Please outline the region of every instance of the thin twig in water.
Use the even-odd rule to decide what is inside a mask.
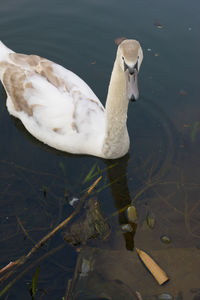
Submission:
[[[35,242],[30,236],[27,231],[24,227],[19,217],[17,217],[17,221],[20,227],[24,233],[27,238],[34,244],[35,244]]]
[[[169,199],[174,196],[175,196],[177,192],[175,192],[177,191],[173,192],[166,197],[164,197],[161,195],[154,189],[154,191],[160,199],[161,200],[167,204],[167,205],[178,213],[182,215],[184,215],[184,213],[180,210],[179,210],[168,201],[168,199]]]
[[[200,200],[198,200],[193,206],[189,212],[189,216],[193,215],[192,214],[197,208],[200,204]]]
[[[200,238],[200,235],[198,235],[192,232],[190,224],[190,214],[188,210],[189,210],[188,207],[188,200],[187,202],[188,196],[186,192],[185,195],[185,200],[184,198],[185,206],[185,226],[189,234],[191,234],[193,237]]]
[[[66,244],[62,244],[57,247],[58,248],[53,249],[35,261],[30,265],[23,271],[18,275],[10,282],[8,283],[0,293],[0,298],[16,283],[19,279],[36,265],[37,265],[46,258],[51,255],[52,255],[63,248],[65,245]]]
[[[147,190],[155,185],[159,183],[159,181],[153,181],[155,182],[148,183],[136,194],[132,201],[133,204],[146,190]]]
[[[0,274],[2,274],[7,271],[11,268],[12,268],[15,263],[16,266],[16,262],[11,262],[13,261],[10,262],[4,267],[0,270]]]
[[[143,300],[141,295],[140,292],[137,291],[135,292],[138,299],[139,300]]]
[[[69,279],[67,285],[66,293],[65,300],[70,300],[71,296],[70,295],[71,289],[72,279]]]
[[[43,238],[29,251],[27,255],[20,258],[14,262],[13,261],[13,266],[15,266],[16,267],[7,274],[0,279],[1,282],[7,279],[16,271],[17,267],[21,266],[21,265],[26,263],[29,258],[39,249],[56,233],[69,223],[76,214],[78,214],[82,206],[84,201],[87,197],[93,190],[102,178],[102,176],[100,176],[88,189],[85,193],[81,198],[77,207],[72,214],[68,217],[56,227],[49,233]]]
[[[86,198],[93,190],[97,184],[98,184],[102,177],[101,175],[89,188],[86,193],[82,196],[79,202],[79,204],[74,212],[62,222],[56,227],[48,234],[34,246],[30,252],[26,255],[26,259],[27,259],[41,247],[56,233],[71,221],[72,218],[77,214],[78,214],[82,206],[83,202]]]
[[[16,169],[20,169],[29,173],[40,175],[50,176],[58,178],[61,178],[61,176],[56,175],[53,173],[44,172],[40,172],[27,168],[24,167],[20,165],[16,164],[13,162],[8,161],[4,160],[0,160],[0,163],[9,165],[15,167]]]

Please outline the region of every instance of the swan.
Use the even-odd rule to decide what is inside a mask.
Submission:
[[[132,39],[119,39],[117,52],[110,80],[105,108],[94,93],[84,81],[71,71],[49,60],[36,55],[28,55],[17,53],[8,48],[0,40],[0,78],[7,94],[7,99],[6,104],[9,113],[20,120],[28,131],[36,138],[46,144],[59,150],[76,154],[86,154],[108,159],[115,159],[123,156],[128,152],[130,143],[127,127],[127,113],[129,100],[133,101],[137,100],[139,96],[138,85],[138,74],[143,58],[143,52],[139,42]]]

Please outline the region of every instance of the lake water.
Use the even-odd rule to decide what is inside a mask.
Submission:
[[[0,40],[16,52],[40,55],[56,62],[73,71],[86,81],[105,105],[107,89],[116,51],[115,38],[123,36],[138,39],[143,47],[144,58],[139,77],[140,101],[129,105],[128,126],[131,142],[129,155],[117,161],[107,161],[94,157],[70,155],[52,149],[37,141],[27,133],[20,122],[9,116],[5,104],[6,96],[1,84],[0,125],[1,142],[0,153],[0,268],[24,255],[46,234],[74,210],[67,202],[74,197],[80,197],[84,191],[99,175],[84,183],[85,178],[94,165],[94,172],[101,168],[103,177],[94,194],[98,197],[104,216],[110,221],[111,235],[104,241],[89,241],[82,251],[101,251],[95,260],[98,273],[98,256],[104,268],[101,272],[101,280],[95,279],[96,293],[91,287],[93,283],[88,272],[82,287],[78,278],[74,285],[74,292],[81,291],[83,295],[73,299],[99,299],[121,299],[120,293],[121,289],[125,299],[136,299],[136,290],[146,299],[156,299],[157,295],[167,293],[178,299],[199,299],[200,289],[199,269],[200,235],[200,86],[200,62],[199,58],[200,48],[199,30],[200,26],[200,4],[198,0],[183,0],[171,1],[153,0],[99,1],[95,0],[75,1],[1,0],[0,13]],[[73,277],[79,249],[66,244],[65,247],[40,262],[22,276],[9,291],[5,299],[31,299],[27,285],[31,281],[38,264],[40,265],[37,299],[61,299],[65,294],[68,280]],[[166,271],[171,280],[163,287],[159,287],[140,261],[129,270],[129,259],[137,260],[134,245],[150,254]],[[119,226],[127,222],[125,213],[115,213],[132,202],[137,209],[138,222],[136,234],[123,234]],[[31,263],[48,252],[63,244],[62,234],[58,233],[32,259]],[[153,230],[148,226],[146,220],[149,215],[156,221]],[[166,245],[160,238],[165,234],[172,241]],[[28,267],[23,265],[21,271]]]

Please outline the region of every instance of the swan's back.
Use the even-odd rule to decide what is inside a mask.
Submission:
[[[48,60],[35,55],[27,55],[15,53],[0,43],[0,69],[1,79],[8,95],[7,106],[10,113],[21,120],[30,133],[40,140],[57,149],[74,153],[85,153],[98,155],[102,146],[105,130],[105,110],[101,103],[93,92],[85,82],[72,72]]]

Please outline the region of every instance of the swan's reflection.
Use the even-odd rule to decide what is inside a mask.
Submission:
[[[127,154],[127,155],[120,159],[113,161],[115,160],[106,160],[105,162],[107,166],[107,173],[108,179],[110,183],[111,192],[114,200],[117,211],[119,211],[118,220],[119,218],[119,225],[128,224],[130,224],[132,228],[132,231],[124,232],[123,234],[125,241],[127,250],[133,250],[134,246],[134,237],[137,226],[137,224],[129,222],[127,217],[126,208],[124,211],[124,208],[131,204],[131,199],[128,186],[127,179],[127,169],[129,158],[129,154]],[[116,163],[114,167],[110,167],[114,164],[112,163]]]

